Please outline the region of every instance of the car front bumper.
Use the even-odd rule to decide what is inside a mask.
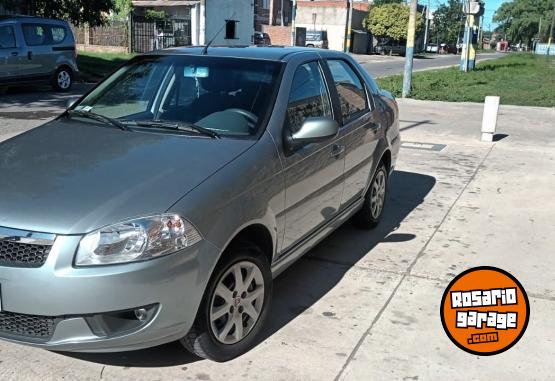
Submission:
[[[214,263],[220,251],[206,240],[177,253],[147,261],[117,265],[90,267],[73,267],[73,260],[80,236],[57,236],[44,265],[38,268],[0,267],[1,312],[0,317],[0,338],[52,350],[90,352],[111,352],[140,349],[166,343],[183,337],[189,330],[194,320]],[[33,333],[37,323],[50,326],[48,334],[38,337]],[[133,312],[144,307],[148,314],[141,322]]]

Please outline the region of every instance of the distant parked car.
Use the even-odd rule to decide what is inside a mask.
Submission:
[[[428,44],[426,47],[426,52],[431,53],[436,53],[438,52],[438,48],[437,44]]]
[[[259,32],[255,32],[253,36],[253,44],[256,45],[271,45],[271,41],[270,37],[267,33]]]
[[[0,21],[0,86],[4,86],[43,83],[50,83],[56,91],[68,91],[71,87],[78,70],[76,62],[76,49],[74,37],[69,24],[65,21],[26,16],[1,16]]]
[[[406,54],[406,43],[402,42],[391,40],[386,39],[379,42],[375,49],[375,53],[383,55],[388,55],[395,54],[403,56]]]
[[[327,31],[307,31],[306,34],[306,47],[314,47],[319,48],[328,49],[329,43],[328,45],[328,40]]]

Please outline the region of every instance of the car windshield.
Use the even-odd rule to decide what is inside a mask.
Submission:
[[[160,55],[158,56],[142,56],[132,60],[103,82],[74,107],[76,111],[93,113],[114,119],[129,126],[149,126],[153,128],[168,127],[160,122],[197,126],[214,131],[221,136],[253,136],[257,134],[265,117],[271,110],[271,99],[277,85],[282,63],[263,60],[181,55]]]

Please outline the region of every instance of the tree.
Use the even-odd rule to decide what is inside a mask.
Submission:
[[[458,43],[460,35],[464,30],[465,18],[464,11],[463,13],[461,2],[457,0],[448,0],[447,4],[440,5],[437,10],[433,13],[434,19],[433,18],[434,32],[433,40],[437,40],[441,43],[447,43],[454,44]]]
[[[385,4],[378,6],[372,6],[368,15],[363,21],[364,27],[377,37],[387,37],[399,41],[406,40],[407,34],[409,15],[409,6],[402,4]],[[423,25],[423,19],[420,14],[417,17],[417,31],[421,30]]]
[[[402,0],[376,0],[372,3],[371,7],[375,7],[387,4],[400,4],[405,2]]]
[[[119,20],[126,20],[129,15],[133,9],[132,0],[114,0],[114,9],[113,18]]]
[[[542,41],[548,38],[550,22],[553,12],[553,0],[513,0],[513,1],[501,4],[501,5],[494,14],[493,21],[499,23],[496,31],[506,34],[508,40],[515,43],[522,42],[528,45],[538,34],[540,16],[542,19],[542,29],[539,34]]]
[[[50,18],[58,18],[66,20],[77,26],[87,23],[92,26],[102,25],[107,21],[109,12],[114,8],[114,0],[28,0],[25,2],[10,0],[0,0],[0,4],[9,9],[14,9],[18,11],[24,9],[27,13]]]

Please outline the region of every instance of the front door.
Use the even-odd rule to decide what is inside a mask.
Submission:
[[[343,187],[344,155],[343,138],[336,137],[323,142],[308,144],[285,157],[286,196],[285,229],[284,243],[282,247],[284,251],[292,247],[306,236],[334,217],[338,213]],[[302,64],[298,67],[294,76],[289,97],[286,119],[284,127],[286,133],[293,133],[299,130],[305,119],[312,117],[334,117],[330,95],[320,64],[317,60]]]
[[[0,28],[0,81],[15,77],[19,74],[20,67],[19,62],[21,53],[21,49],[17,47],[17,43],[14,25],[2,25]]]

